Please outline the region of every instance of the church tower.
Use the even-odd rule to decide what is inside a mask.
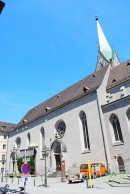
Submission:
[[[96,19],[97,25],[98,37],[99,45],[98,54],[97,58],[96,71],[105,66],[109,64],[113,67],[119,65],[120,63],[120,62],[117,56],[115,51],[111,48],[104,34],[100,25],[97,16]]]

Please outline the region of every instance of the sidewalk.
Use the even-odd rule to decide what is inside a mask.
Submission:
[[[112,194],[110,193],[117,194],[129,194],[130,192],[130,187],[111,187],[107,182],[109,179],[109,177],[107,176],[99,178],[97,178],[93,180],[93,184],[94,188],[86,188],[86,182],[80,183],[73,183],[69,184],[68,182],[61,182],[61,178],[49,178],[47,179],[47,183],[48,187],[46,187],[42,186],[44,182],[44,176],[42,179],[39,175],[39,177],[32,177],[30,181],[26,182],[26,192],[28,192],[30,194],[50,194],[54,193],[61,194],[80,194],[78,193],[87,194],[95,194],[95,192],[98,194]],[[22,179],[19,180],[19,186],[17,178],[14,178],[13,183],[12,185],[12,181],[9,177],[7,184],[8,183],[11,189],[12,188],[17,188],[20,186],[24,186],[24,183]],[[3,186],[7,183],[4,180],[0,185]],[[35,182],[35,187],[34,185]]]

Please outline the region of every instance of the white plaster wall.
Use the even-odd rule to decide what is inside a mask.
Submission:
[[[115,101],[124,97],[130,95],[130,81],[126,81],[128,82],[125,82],[121,84],[119,84],[119,85],[108,90],[107,92],[113,95],[113,99],[110,99],[110,102]],[[124,88],[124,91],[121,90],[121,89],[124,85],[125,90]],[[122,96],[122,93],[124,93],[124,96]]]
[[[97,106],[96,93],[93,93],[81,99],[76,101],[69,105],[48,115],[44,118],[42,118],[30,124],[26,127],[17,130],[11,133],[9,138],[8,147],[8,162],[7,167],[9,170],[10,151],[13,147],[15,143],[16,138],[19,136],[21,139],[21,144],[20,149],[25,149],[27,144],[27,133],[30,132],[31,138],[31,142],[35,142],[38,146],[37,151],[36,163],[36,167],[37,173],[41,173],[42,169],[44,172],[44,162],[41,158],[41,151],[40,130],[43,126],[45,130],[45,138],[46,146],[49,147],[50,145],[50,137],[52,141],[55,139],[54,134],[55,128],[55,124],[57,121],[63,119],[66,124],[66,132],[63,138],[63,142],[65,143],[67,148],[66,161],[66,171],[75,167],[79,168],[80,164],[88,160],[93,161],[100,161],[105,163],[104,151],[102,137],[101,129],[98,112]],[[82,131],[79,116],[81,109],[85,112],[87,117],[89,137],[90,141],[90,153],[81,154],[83,153],[82,140],[83,142],[82,135]],[[48,156],[47,161],[47,168],[50,169],[50,159]]]
[[[105,119],[106,128],[110,151],[111,157],[111,165],[113,166],[117,166],[117,156],[120,155],[123,157],[126,166],[127,165],[129,165],[128,173],[129,171],[130,173],[130,136],[129,128],[128,124],[130,124],[130,123],[127,122],[126,111],[127,113],[128,108],[130,108],[130,98],[126,98],[128,99],[121,99],[121,100],[114,103],[110,104],[103,108],[104,115]],[[117,115],[119,119],[122,132],[124,143],[125,144],[115,145],[114,144],[114,139],[112,136],[113,134],[111,130],[112,130],[110,122],[110,120],[109,120],[112,113],[116,114]],[[129,164],[127,164],[127,160],[129,163]]]

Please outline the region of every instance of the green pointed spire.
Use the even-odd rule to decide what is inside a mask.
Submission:
[[[98,18],[96,15],[97,29],[98,33],[99,47],[97,58],[96,70],[98,70],[103,67],[110,64],[112,68],[113,67],[116,66],[120,64],[120,61],[114,49],[110,47],[110,46],[103,32],[98,20]]]
[[[112,53],[113,53],[111,48],[104,34],[100,25],[97,17],[96,16],[97,26],[98,35],[99,45],[99,49],[101,53],[108,62],[110,62],[110,61],[112,58]]]

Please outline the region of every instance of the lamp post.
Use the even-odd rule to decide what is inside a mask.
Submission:
[[[46,158],[48,157],[49,153],[50,150],[48,150],[50,149],[45,146],[41,152],[42,152],[43,158],[45,161],[45,173],[44,186],[47,187],[47,172],[46,167],[47,169],[46,164]]]
[[[0,0],[0,15],[2,11],[5,6],[5,3],[4,2]]]
[[[2,159],[2,165],[3,165],[1,169],[2,177],[1,178],[1,182],[3,182],[3,178],[4,170],[5,159]]]
[[[20,149],[19,144],[17,147],[13,146],[13,150],[11,150],[11,154],[13,166],[13,172],[16,176],[17,173],[17,169],[16,171],[17,167],[16,169],[18,155],[19,147]]]

